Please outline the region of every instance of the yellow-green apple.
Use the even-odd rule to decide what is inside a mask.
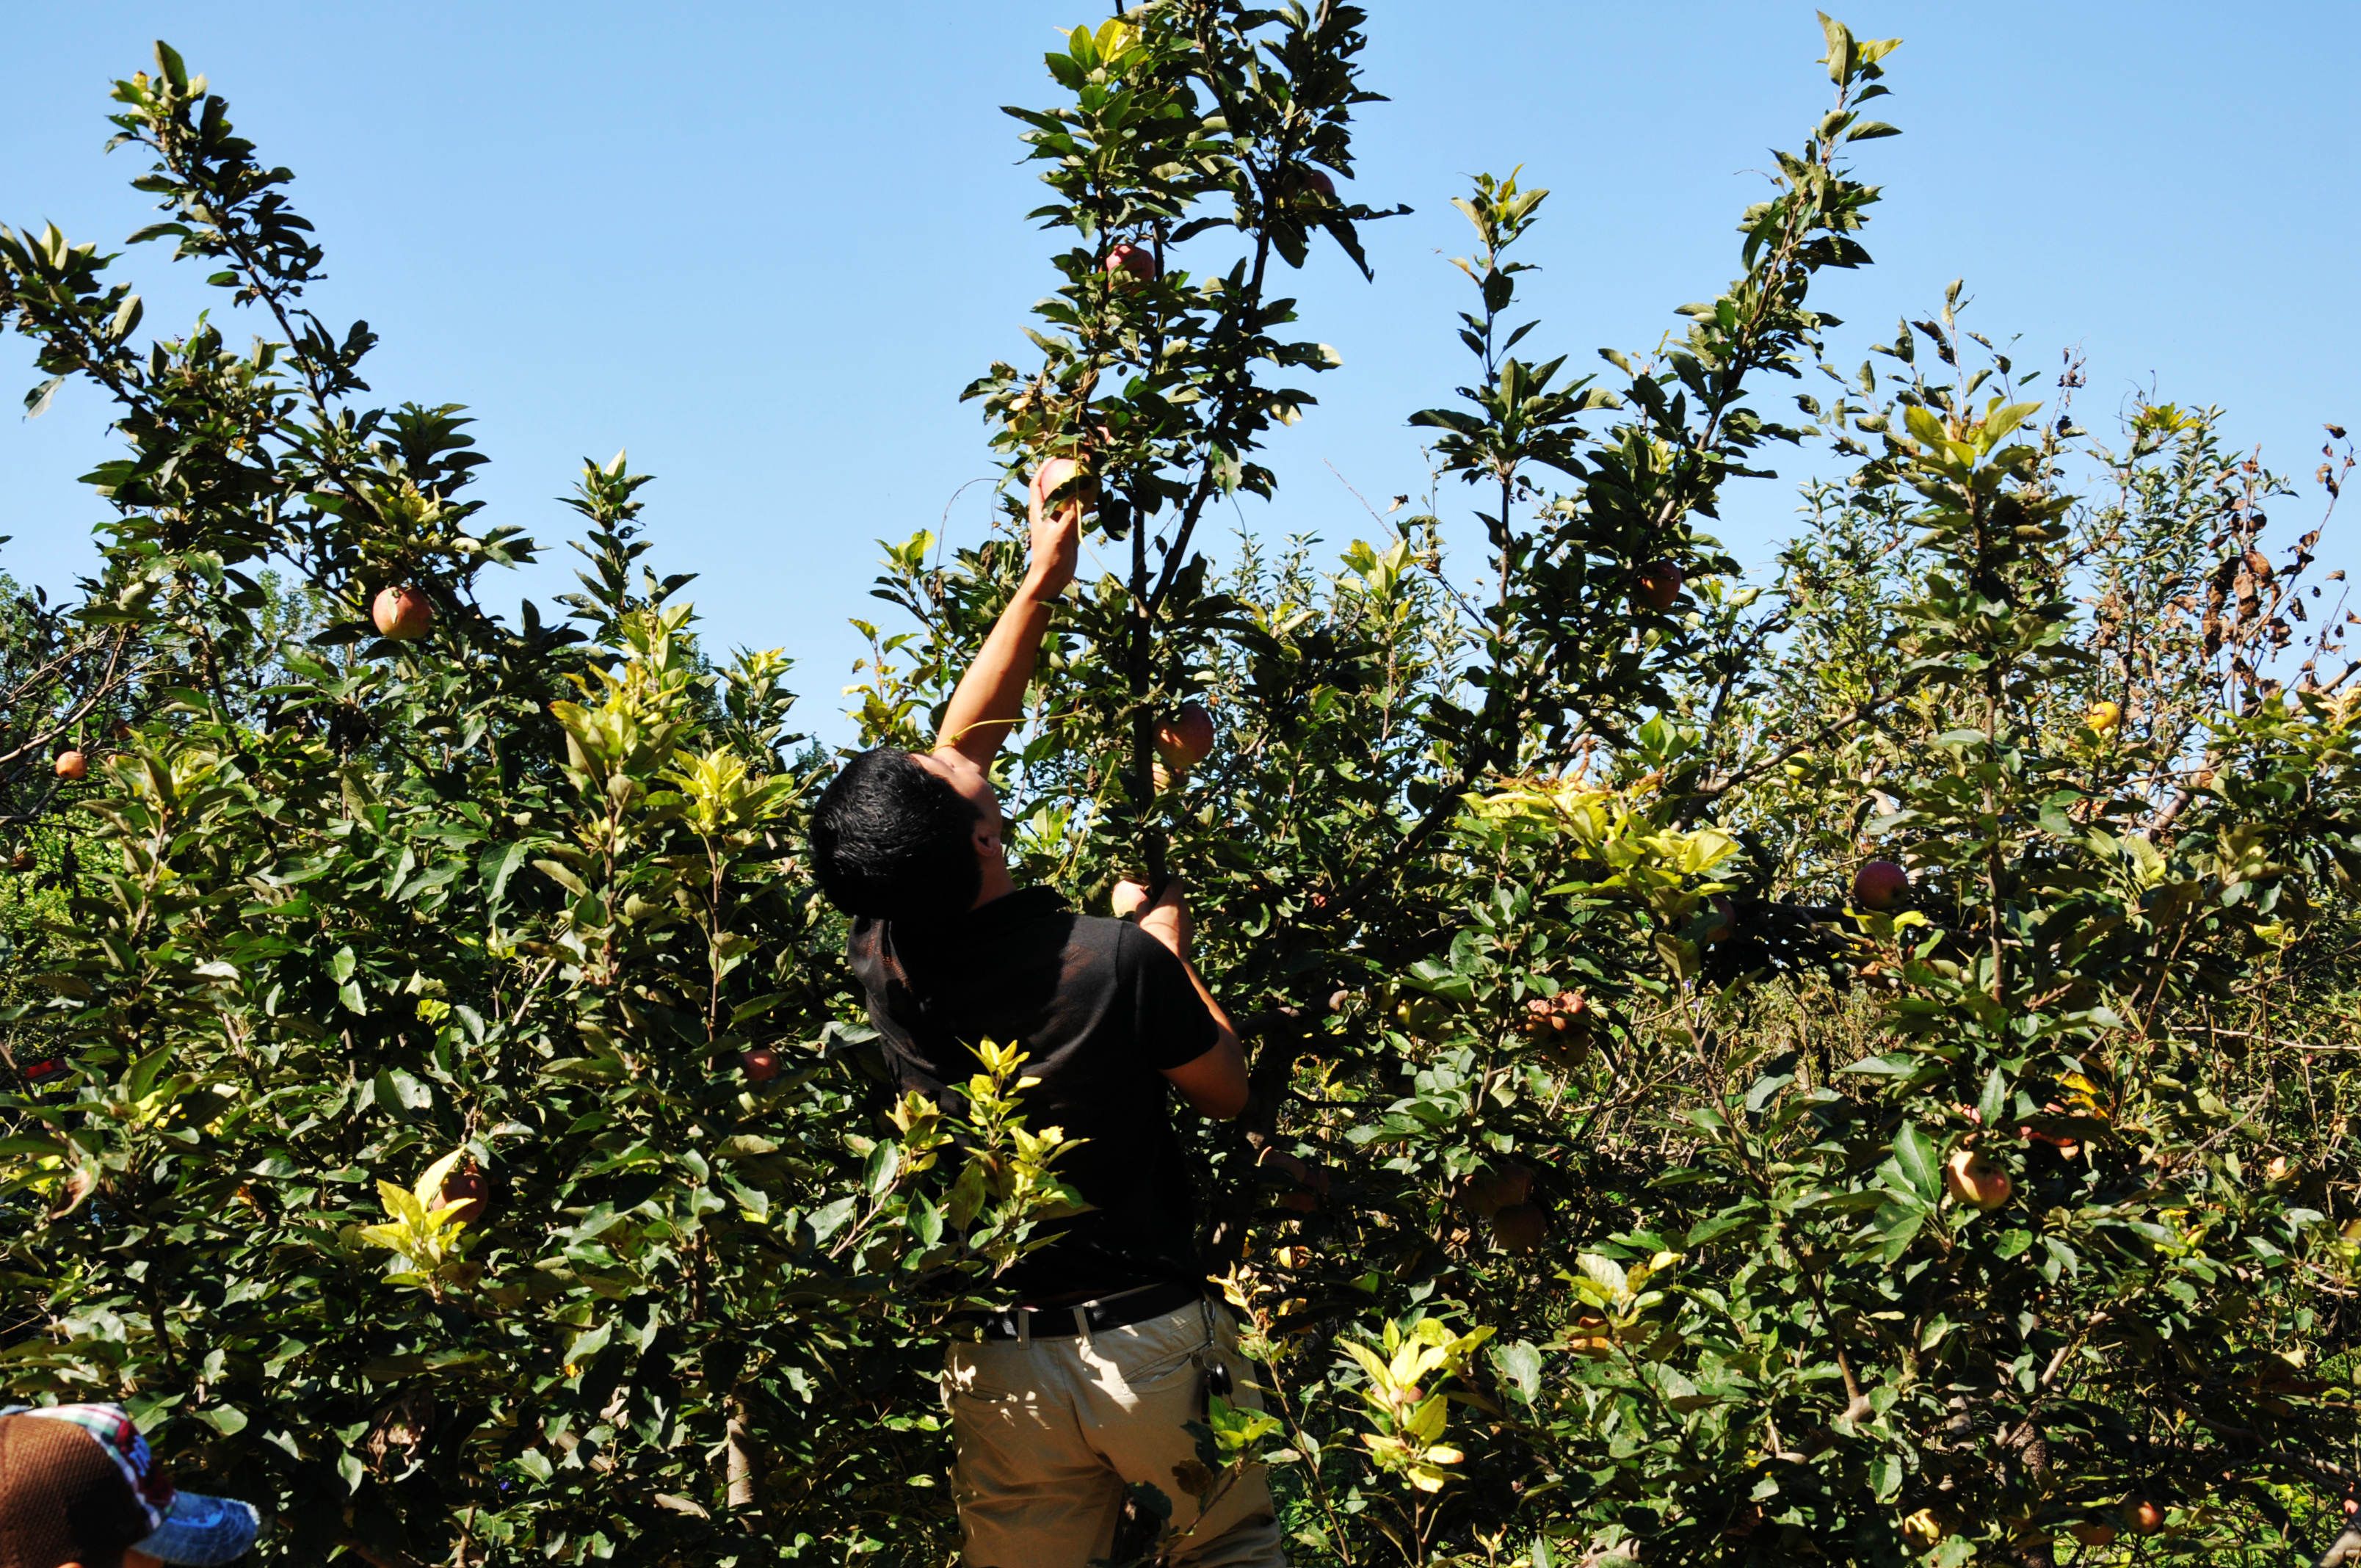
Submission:
[[[2013,1182],[2008,1174],[1977,1149],[1962,1148],[1954,1151],[1946,1161],[1944,1179],[1946,1189],[1958,1202],[1987,1212],[2007,1203],[2013,1191]]]

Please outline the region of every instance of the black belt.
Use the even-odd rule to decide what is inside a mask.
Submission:
[[[1202,1288],[1191,1284],[1174,1283],[1139,1288],[1110,1297],[1060,1307],[1016,1308],[977,1315],[985,1340],[1069,1337],[1133,1325],[1190,1306],[1204,1299]]]

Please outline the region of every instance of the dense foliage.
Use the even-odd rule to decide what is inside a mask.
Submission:
[[[1652,354],[1526,357],[1517,297],[1546,192],[1486,175],[1466,194],[1469,384],[1422,412],[1435,485],[1342,553],[1250,538],[1218,569],[1197,544],[1209,506],[1275,487],[1256,452],[1337,356],[1299,337],[1279,280],[1389,213],[1345,197],[1365,19],[1356,8],[1159,0],[1062,40],[1053,107],[1013,111],[1044,171],[1059,281],[1015,361],[971,386],[1009,467],[1007,530],[945,560],[926,533],[890,546],[854,717],[865,739],[920,743],[1022,566],[1025,480],[1049,457],[1078,461],[1117,571],[1073,590],[1000,780],[1024,873],[1095,905],[1120,875],[1187,874],[1208,975],[1249,1035],[1256,1102],[1236,1126],[1194,1127],[1209,1263],[1248,1321],[1274,1422],[1214,1415],[1208,1460],[1265,1453],[1302,1563],[2278,1563],[2328,1548],[2352,1474],[2356,1195],[2337,1052],[2351,1052],[2361,745],[2344,603],[2312,529],[2274,555],[2265,529],[2295,486],[2220,444],[2216,411],[2140,403],[2104,438],[2076,422],[2072,362],[2048,387],[1965,323],[1958,291],[1849,373],[1827,364],[1825,291],[1859,265],[1876,192],[1851,172],[1894,45],[1825,25],[1828,105],[1741,220],[1740,275]],[[1055,1130],[1028,1126],[1013,1051],[939,1108],[884,1091],[829,914],[799,866],[803,808],[829,759],[795,731],[780,654],[708,655],[675,577],[649,570],[639,476],[618,458],[581,475],[583,587],[562,620],[489,615],[476,585],[533,545],[480,517],[461,411],[368,402],[366,324],[334,331],[303,303],[324,255],[217,96],[166,48],[115,94],[166,220],[137,236],[202,264],[265,334],[241,351],[215,325],[139,344],[140,302],[93,246],[0,230],[0,310],[51,378],[85,377],[113,398],[125,454],[91,477],[118,514],[79,602],[9,601],[0,801],[31,860],[10,903],[0,1256],[9,1393],[128,1400],[181,1470],[263,1502],[289,1560],[944,1563],[955,1553],[932,1369],[944,1325],[1061,1206]],[[1703,530],[1781,444],[1814,455],[1806,528],[1757,584]],[[1210,759],[1168,770],[1157,726],[1192,699],[1218,720]],[[2335,429],[2314,480],[2332,501],[2351,461]],[[78,743],[92,772],[61,783],[49,758]]]

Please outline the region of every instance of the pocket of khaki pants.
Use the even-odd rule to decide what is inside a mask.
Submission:
[[[1033,1397],[1037,1389],[1025,1346],[1012,1342],[953,1342],[947,1345],[940,1387],[943,1402],[948,1409],[955,1398],[986,1401],[1018,1400]]]
[[[1205,1324],[1198,1308],[1191,1307],[1124,1331],[1113,1331],[1095,1337],[1094,1349],[1113,1362],[1126,1387],[1137,1395],[1169,1392],[1177,1382],[1199,1376],[1202,1353],[1206,1349]]]

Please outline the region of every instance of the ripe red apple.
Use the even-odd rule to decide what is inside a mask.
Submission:
[[[1326,201],[1334,202],[1338,193],[1334,180],[1326,171],[1318,168],[1307,166],[1301,170],[1301,184],[1302,189],[1316,192]]]
[[[490,1190],[488,1179],[477,1167],[469,1162],[448,1175],[442,1185],[440,1198],[442,1205],[456,1210],[457,1219],[471,1226],[478,1225],[488,1207]]]
[[[1661,612],[1670,610],[1675,603],[1685,585],[1685,576],[1675,564],[1665,561],[1658,561],[1642,567],[1636,579],[1633,597],[1651,609]]]
[[[1059,456],[1048,459],[1038,467],[1030,482],[1034,496],[1045,504],[1088,504],[1094,491],[1094,482],[1076,460],[1071,457]]]
[[[434,621],[434,608],[423,592],[410,586],[388,586],[378,593],[372,606],[372,620],[380,635],[390,641],[412,641],[425,635]]]
[[[1213,748],[1214,737],[1213,724],[1206,708],[1193,701],[1185,704],[1173,715],[1158,722],[1154,744],[1159,757],[1173,773],[1184,773],[1204,759]]]
[[[1945,1165],[1945,1186],[1952,1197],[1960,1203],[1986,1212],[2006,1204],[2013,1193],[2013,1181],[2007,1173],[1975,1149],[1963,1148],[1953,1151]]]
[[[1502,1251],[1513,1254],[1530,1253],[1541,1245],[1547,1232],[1546,1216],[1542,1209],[1527,1201],[1502,1205],[1490,1221],[1495,1243]]]
[[[1904,868],[1894,861],[1880,859],[1868,861],[1859,868],[1853,882],[1853,897],[1861,907],[1875,911],[1890,910],[1906,897],[1910,888],[1909,875]]]
[[[1139,883],[1126,879],[1118,881],[1111,893],[1111,908],[1115,918],[1125,918],[1145,908],[1150,900],[1148,888]]]
[[[2124,1509],[2125,1523],[2139,1534],[2153,1535],[2162,1530],[2166,1522],[2166,1510],[2153,1500],[2144,1496],[2126,1500]]]
[[[1129,289],[1152,280],[1158,276],[1159,269],[1156,257],[1150,249],[1126,241],[1115,244],[1110,250],[1104,264],[1104,269],[1114,286],[1119,289]]]
[[[57,777],[69,782],[78,782],[85,778],[88,769],[87,759],[80,750],[70,750],[58,755],[54,763],[54,771]]]
[[[766,1082],[777,1077],[783,1065],[779,1053],[771,1047],[755,1047],[741,1054],[741,1064],[743,1074],[752,1082]]]
[[[2084,1520],[2070,1526],[2069,1532],[2081,1544],[2092,1547],[2102,1547],[2111,1544],[2116,1537],[2116,1529],[2112,1525],[2093,1520]]]

